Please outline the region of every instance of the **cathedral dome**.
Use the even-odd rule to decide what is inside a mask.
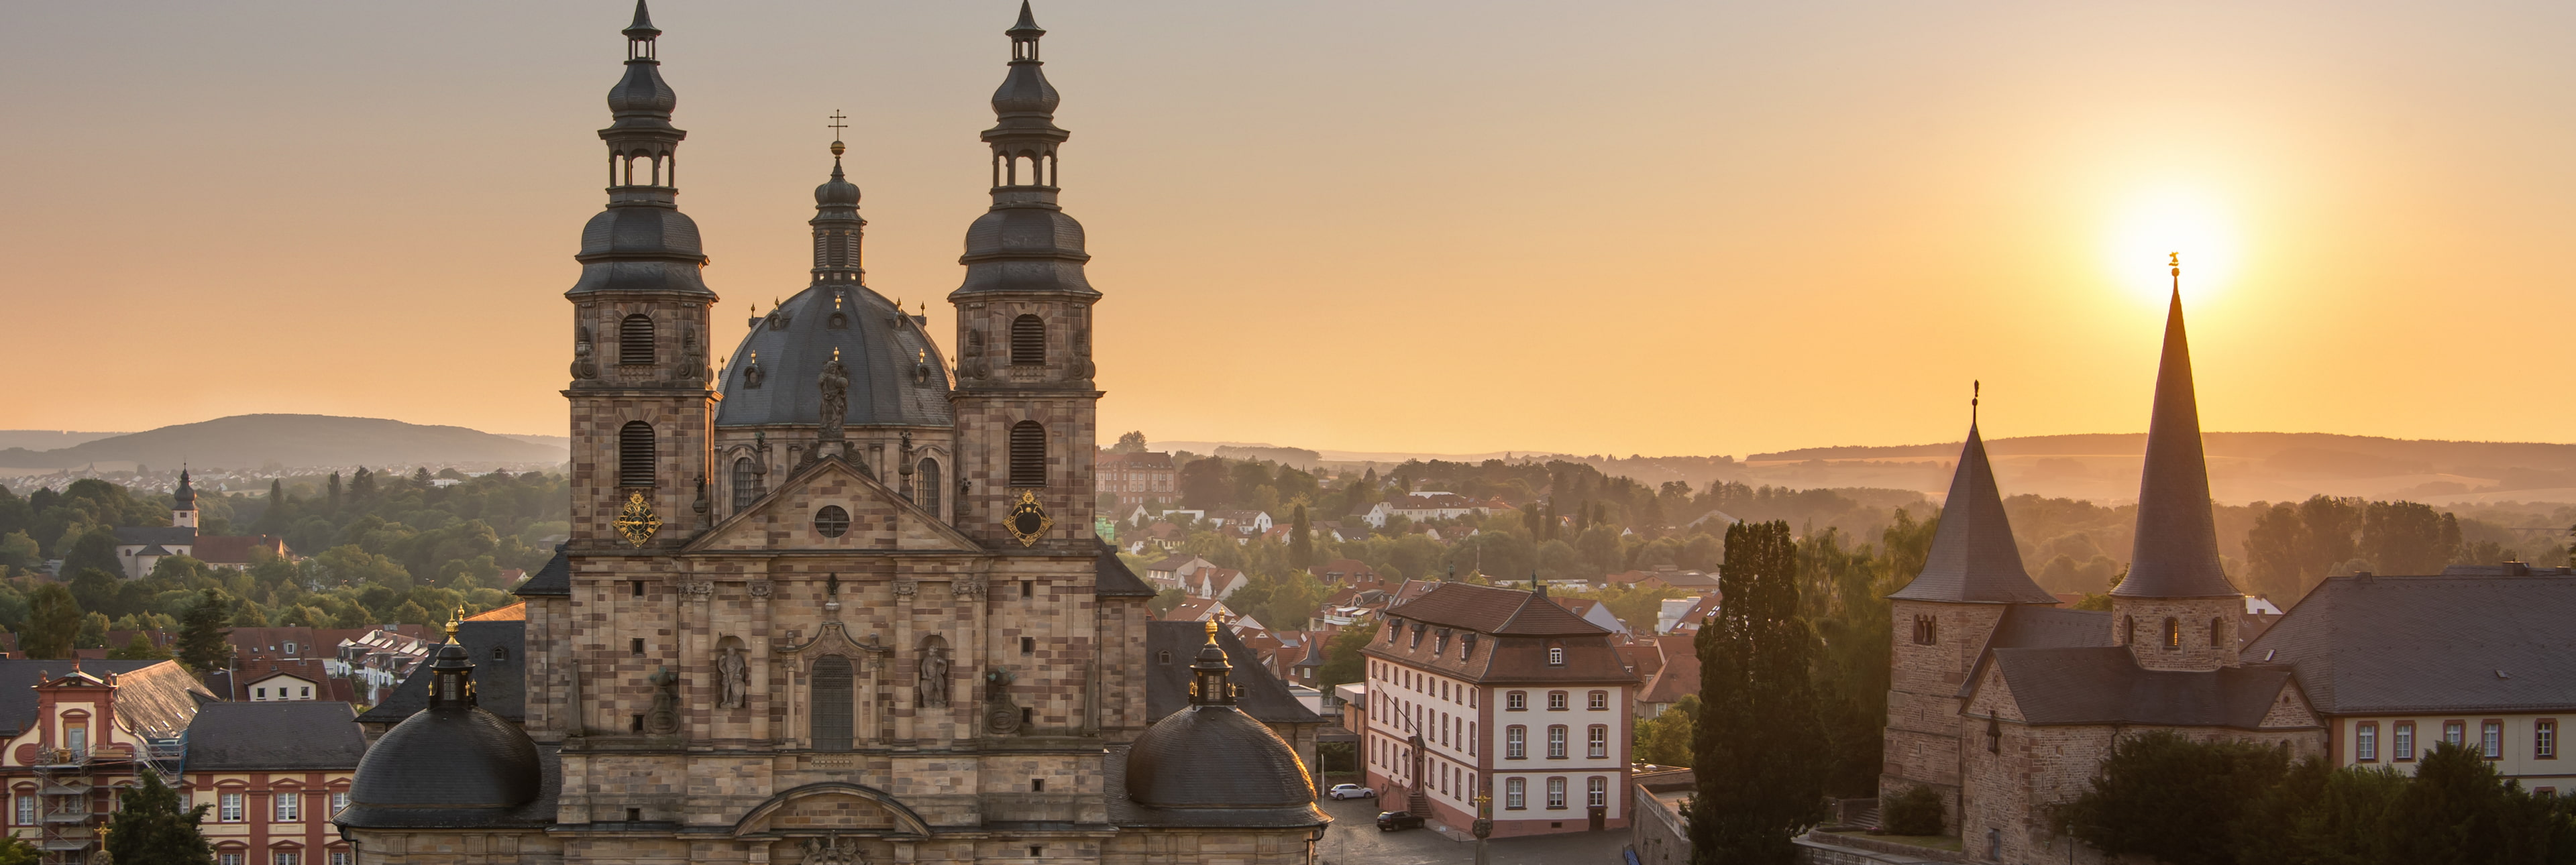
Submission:
[[[434,696],[431,705],[401,722],[369,748],[357,767],[348,808],[334,819],[343,825],[367,827],[481,826],[539,798],[543,784],[543,769],[535,744],[513,724],[464,700]],[[447,681],[432,688],[461,688],[472,667],[462,646],[452,642],[441,647],[430,672]]]
[[[797,294],[766,315],[750,320],[750,330],[731,358],[724,373],[721,402],[715,422],[717,426],[820,425],[822,400],[818,381],[825,365],[837,355],[851,378],[844,423],[849,426],[952,427],[946,361],[919,321],[897,309],[893,302],[860,284],[818,283]]]

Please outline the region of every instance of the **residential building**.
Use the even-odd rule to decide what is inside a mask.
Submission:
[[[115,807],[114,789],[134,783],[140,772],[156,772],[173,784],[183,757],[184,734],[202,704],[221,699],[193,679],[176,661],[0,660],[0,781],[10,794],[8,831],[45,851],[48,865],[78,865],[98,851],[98,830]]]
[[[1216,599],[1192,597],[1183,600],[1161,617],[1160,621],[1181,622],[1204,622],[1208,621],[1229,622],[1238,616]]]
[[[200,828],[215,852],[217,865],[354,865],[354,850],[330,823],[331,817],[348,803],[350,785],[368,744],[354,718],[354,709],[346,702],[302,701],[257,703],[217,702],[201,707],[187,729],[184,792],[193,803],[211,806]]]
[[[1551,600],[1588,622],[1620,636],[1623,640],[1631,634],[1628,626],[1608,610],[1606,605],[1595,599],[1584,598],[1552,597]]]
[[[1454,493],[1430,491],[1421,491],[1398,496],[1385,503],[1389,515],[1403,516],[1416,523],[1432,520],[1454,520],[1482,510],[1484,503]],[[1383,518],[1372,524],[1383,526]]]
[[[1094,471],[1098,492],[1115,496],[1114,512],[1124,512],[1155,503],[1169,503],[1177,500],[1175,464],[1168,452],[1115,453],[1103,451],[1095,458]]]
[[[1177,554],[1147,566],[1144,576],[1148,583],[1158,589],[1183,588],[1183,579],[1204,568],[1214,567],[1213,563],[1201,557],[1187,554]]]
[[[1476,796],[1490,794],[1495,838],[1628,827],[1629,758],[1637,677],[1621,662],[1614,636],[1551,602],[1542,591],[1523,591],[1464,583],[1435,582],[1389,609],[1381,636],[1365,649],[1368,720],[1360,750],[1368,777],[1385,798],[1455,831],[1466,831],[1477,817]]]
[[[1208,523],[1221,528],[1234,528],[1239,527],[1249,530],[1256,535],[1271,530],[1274,524],[1270,514],[1257,510],[1222,510],[1209,512],[1206,518]]]
[[[1722,601],[1722,595],[1713,589],[1696,596],[1662,600],[1659,605],[1656,628],[1657,634],[1693,634],[1710,618],[1717,614]]]
[[[173,499],[172,521],[169,526],[117,527],[118,553],[126,579],[138,579],[151,573],[161,559],[173,556],[187,556],[210,565],[237,570],[248,567],[259,553],[282,558],[288,554],[282,539],[269,536],[205,536],[199,534],[199,512],[189,472],[183,468]]]
[[[1644,644],[1656,658],[1652,672],[1644,675],[1644,682],[1634,710],[1639,720],[1655,717],[1684,698],[1699,695],[1701,686],[1701,664],[1693,635],[1665,635],[1651,638]]]

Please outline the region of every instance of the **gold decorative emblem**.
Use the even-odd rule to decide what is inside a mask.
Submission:
[[[1046,514],[1032,490],[1023,490],[1018,500],[1009,511],[1004,522],[1013,537],[1025,546],[1032,546],[1039,541],[1053,524],[1050,516]]]
[[[641,547],[653,538],[662,524],[652,507],[641,492],[631,492],[613,524],[619,534],[633,546]]]

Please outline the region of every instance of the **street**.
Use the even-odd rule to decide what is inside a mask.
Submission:
[[[1373,821],[1380,808],[1375,799],[1338,801],[1327,799],[1320,804],[1335,821],[1318,847],[1322,865],[1444,865],[1473,862],[1474,842],[1452,841],[1430,828],[1380,832]],[[1621,852],[1631,839],[1627,829],[1593,832],[1580,832],[1550,836],[1491,840],[1489,861],[1494,865],[1611,865],[1622,861]]]

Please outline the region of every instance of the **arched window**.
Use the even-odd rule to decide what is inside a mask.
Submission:
[[[2182,642],[2182,637],[2178,619],[2171,617],[2164,619],[2164,648],[2169,649],[2180,649]]]
[[[656,470],[655,433],[650,425],[640,420],[624,424],[619,434],[619,485],[623,487],[650,487],[654,485]]]
[[[2135,626],[2134,617],[2128,616],[2123,616],[2119,638],[2119,642],[2124,645],[2134,644],[2135,640]]]
[[[845,751],[852,747],[853,689],[852,666],[846,658],[835,655],[819,659],[812,668],[810,689],[812,705],[811,720],[812,747],[818,750]]]
[[[2214,648],[2224,647],[2225,631],[2223,618],[2213,618],[2210,622],[2209,645]]]
[[[760,495],[759,478],[755,461],[748,457],[737,458],[733,468],[732,486],[733,494],[733,509],[737,512],[748,507]]]
[[[649,316],[641,314],[631,314],[622,319],[619,330],[619,352],[621,364],[653,364],[655,360],[655,325]]]
[[[934,514],[939,513],[943,486],[939,465],[935,459],[924,458],[918,462],[916,475],[919,489],[914,499],[926,510]]]
[[[1015,365],[1041,365],[1045,363],[1046,336],[1044,321],[1034,314],[1022,314],[1013,321],[1011,331],[1011,362]]]
[[[1010,432],[1010,487],[1045,487],[1047,479],[1047,446],[1044,427],[1033,421],[1022,421],[1013,425]]]

